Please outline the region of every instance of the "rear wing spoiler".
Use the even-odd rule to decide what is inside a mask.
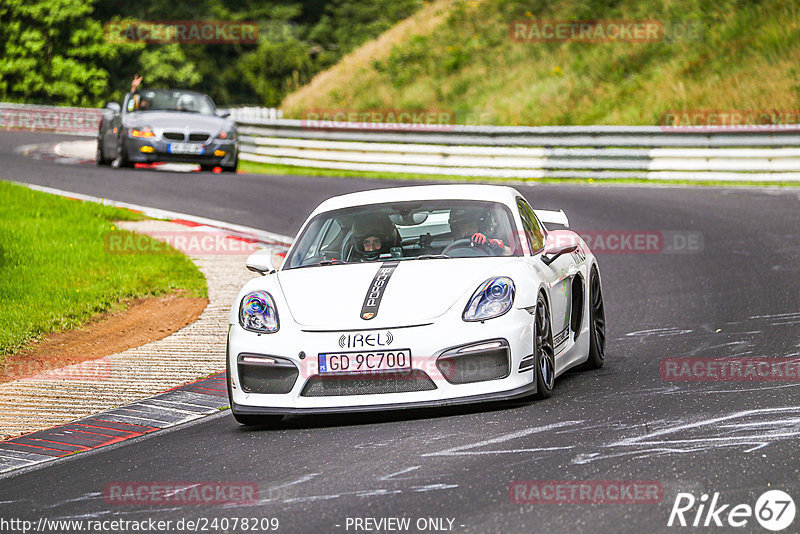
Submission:
[[[534,213],[539,220],[544,223],[550,223],[559,224],[569,228],[569,222],[567,216],[563,210],[556,211],[550,210],[533,209]]]

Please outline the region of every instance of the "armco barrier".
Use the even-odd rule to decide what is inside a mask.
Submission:
[[[247,121],[239,121],[241,159],[267,163],[331,169],[512,178],[633,178],[691,180],[800,181],[800,125],[741,129],[703,127],[694,131],[690,128],[615,126],[517,127],[452,126],[445,129],[417,129],[388,124],[341,123],[321,125],[299,120]]]
[[[526,127],[448,125],[426,129],[424,125],[342,123],[281,119],[279,110],[264,108],[232,108],[231,112],[238,125],[241,160],[325,169],[510,178],[625,178],[681,180],[764,181],[800,181],[800,125],[731,127],[593,126]],[[98,109],[33,106],[0,103],[0,129],[37,130],[95,135],[101,113]]]

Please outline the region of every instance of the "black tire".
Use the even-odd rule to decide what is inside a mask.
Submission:
[[[238,154],[234,160],[234,161],[233,165],[229,166],[224,166],[222,167],[222,171],[228,173],[236,173],[238,165]]]
[[[124,142],[124,138],[120,137],[117,141],[116,150],[116,157],[114,161],[114,165],[119,168],[126,168],[133,167],[133,165],[128,158],[128,154]]]
[[[283,419],[283,415],[269,415],[247,414],[238,414],[233,411],[233,397],[230,377],[231,375],[230,364],[228,358],[228,352],[226,349],[226,382],[229,401],[231,408],[231,413],[236,421],[241,425],[248,426],[277,427]]]
[[[213,172],[213,169],[219,165],[214,165],[200,164],[200,168],[201,172]]]
[[[555,363],[551,324],[547,302],[544,296],[541,292],[538,298],[535,314],[534,347],[535,361],[534,365],[537,387],[537,391],[533,398],[540,399],[549,398],[552,393],[555,377]]]
[[[97,144],[96,155],[95,159],[98,166],[105,166],[110,165],[111,161],[105,158],[101,147],[103,142],[98,138]]]
[[[605,317],[602,290],[598,271],[594,266],[590,274],[589,293],[589,356],[585,366],[586,369],[598,369],[602,367],[604,363],[606,335],[605,334]]]
[[[231,173],[235,174],[237,170],[238,165],[233,165],[235,166],[226,166],[222,167],[222,172],[227,173]]]

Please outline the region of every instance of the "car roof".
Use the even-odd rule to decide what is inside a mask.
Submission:
[[[508,186],[469,184],[448,184],[446,185],[435,185],[413,186],[377,189],[347,194],[330,198],[321,203],[314,211],[312,215],[328,211],[354,206],[394,202],[421,200],[472,200],[493,201],[505,204],[512,208],[515,204],[517,197],[522,196],[516,189]]]

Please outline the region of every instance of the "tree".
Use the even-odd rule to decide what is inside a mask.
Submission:
[[[80,0],[3,0],[0,10],[0,99],[8,101],[23,101],[47,104],[64,104],[88,106],[98,105],[108,93],[108,73],[101,65],[114,59],[121,49],[104,41],[101,23],[91,18],[94,3]]]

